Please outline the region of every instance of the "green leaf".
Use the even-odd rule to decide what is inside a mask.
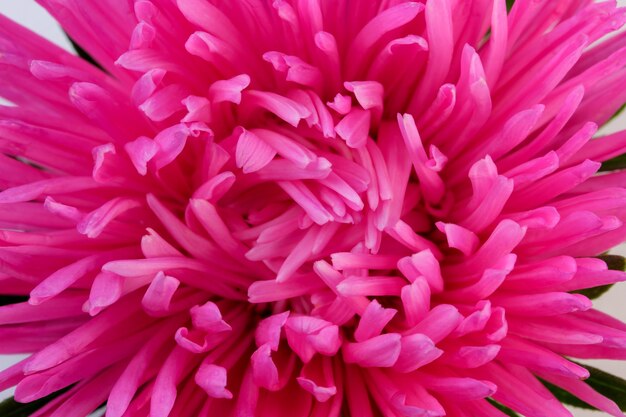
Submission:
[[[626,169],[626,154],[621,155],[603,162],[599,170],[600,171],[613,171],[617,170]]]
[[[507,10],[510,11],[515,1],[516,0],[506,0]]]
[[[624,103],[611,117],[609,120],[609,122],[613,120],[619,116],[626,108],[626,103]]]
[[[604,172],[609,171],[613,171],[617,170],[626,169],[626,154],[621,155],[611,159],[603,162],[599,171]],[[622,113],[626,108],[626,103],[619,108],[616,112],[607,122],[608,123],[612,121]]]
[[[609,270],[626,271],[626,260],[623,256],[617,255],[613,255],[605,254],[597,257],[602,260],[606,263]],[[591,288],[574,291],[572,292],[575,293],[584,295],[590,299],[594,299],[598,298],[608,291],[614,284],[605,285]]]
[[[626,258],[622,256],[618,255],[614,255],[605,254],[597,257],[604,261],[607,265],[608,269],[613,270],[626,271]]]
[[[590,377],[585,382],[599,393],[614,401],[622,411],[626,411],[626,380],[590,366],[578,363],[581,366],[587,369],[590,373]],[[576,407],[588,409],[594,409],[596,408],[584,402],[568,392],[547,382],[542,380],[543,384],[553,393],[558,400],[565,404],[571,405]]]
[[[7,399],[0,403],[0,416],[5,417],[27,417],[43,407],[51,401],[68,390],[67,388],[30,403],[20,403],[15,401],[13,397]]]
[[[78,55],[79,57],[93,65],[103,71],[105,71],[103,67],[87,52],[76,42],[66,33],[66,35],[72,46]]]
[[[586,403],[567,391],[544,380],[540,379],[540,380],[548,389],[561,403],[573,406],[578,408],[589,409],[594,409],[596,408]]]
[[[578,364],[588,369],[591,375],[585,382],[601,394],[614,401],[618,405],[621,410],[626,411],[626,380],[613,375],[596,368],[586,365]]]
[[[585,296],[591,300],[598,298],[607,292],[613,285],[613,284],[606,285],[590,288],[578,290],[572,292],[576,294],[580,294]]]
[[[28,296],[7,295],[0,295],[0,306],[2,306],[19,303],[24,302],[28,300]]]
[[[496,408],[501,411],[505,414],[511,417],[521,417],[516,412],[490,398],[487,398],[487,401]]]

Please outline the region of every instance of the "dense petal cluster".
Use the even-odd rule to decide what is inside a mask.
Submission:
[[[33,417],[83,417],[106,401],[106,417],[340,417],[502,417],[492,399],[529,417],[572,416],[537,379],[547,380],[613,416],[622,416],[616,405],[583,382],[589,372],[565,357],[626,359],[626,325],[596,310],[580,290],[625,280],[624,272],[610,270],[598,256],[626,238],[626,171],[598,173],[602,162],[626,152],[626,132],[595,138],[597,126],[605,123],[626,100],[626,34],[597,42],[626,23],[626,13],[610,1],[596,4],[590,0],[518,0],[508,13],[505,0],[236,0],[38,0],[102,68],[63,51],[7,19],[0,18],[0,96],[11,102],[0,108],[0,294],[29,296],[29,300],[0,307],[0,353],[33,353],[27,359],[0,373],[0,390],[16,385],[16,400],[27,403],[68,387]]]

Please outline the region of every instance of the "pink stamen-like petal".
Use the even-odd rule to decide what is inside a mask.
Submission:
[[[401,350],[401,335],[394,333],[390,333],[374,337],[362,342],[344,344],[343,349],[343,357],[347,363],[355,363],[362,367],[392,367],[398,360]]]
[[[229,390],[225,388],[227,381],[227,371],[223,367],[211,364],[202,365],[195,376],[196,383],[205,390],[210,397],[217,398],[225,398],[230,399],[234,396]]]

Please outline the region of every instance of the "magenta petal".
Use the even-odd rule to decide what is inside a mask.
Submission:
[[[383,329],[395,315],[397,311],[393,309],[385,309],[375,300],[373,300],[364,311],[354,335],[357,342],[362,342],[364,341],[380,335]]]
[[[310,361],[315,353],[330,356],[335,355],[341,346],[341,340],[337,326],[318,318],[303,316],[292,316],[287,319],[285,327],[287,339],[289,345],[305,363]]]
[[[401,341],[401,350],[398,359],[393,368],[399,372],[407,373],[415,370],[439,358],[444,352],[436,347],[431,339],[424,335],[419,333],[403,337]]]
[[[128,142],[125,146],[126,153],[127,151],[133,164],[137,170],[142,175],[146,175],[148,162],[156,155],[159,150],[159,147],[157,143],[150,139],[145,137],[140,137],[134,141]]]
[[[227,80],[216,81],[210,88],[209,92],[213,102],[217,103],[229,101],[238,104],[241,102],[241,93],[250,83],[250,76],[243,74]]]
[[[271,346],[267,343],[260,346],[251,356],[251,363],[254,381],[260,387],[270,390],[278,389],[279,381],[278,370],[271,357]]]
[[[278,350],[280,340],[281,330],[287,321],[289,315],[289,311],[284,312],[267,318],[260,322],[257,328],[255,336],[256,344],[260,347],[266,344],[274,351]]]
[[[594,309],[586,291],[626,280],[609,251],[626,240],[626,170],[613,169],[626,150],[625,132],[601,133],[626,100],[626,12],[613,1],[519,0],[508,10],[505,0],[333,0],[132,0],[37,0],[94,62],[64,50],[6,17],[0,17],[0,304],[0,354],[31,355],[0,373],[0,390],[15,388],[19,401],[31,401],[68,388],[34,413],[32,417],[83,417],[105,403],[107,417],[378,417],[502,417],[490,399],[526,417],[572,417],[540,380],[549,381],[604,412],[621,416],[618,406],[582,381],[590,375],[577,359],[626,359],[626,324]]]
[[[243,169],[243,173],[249,173],[257,171],[264,167],[273,159],[277,152],[270,146],[253,133],[244,130],[239,138],[237,145],[236,159],[238,167]]]
[[[346,343],[343,348],[343,355],[346,362],[351,363],[355,363],[363,367],[392,367],[397,361],[401,351],[401,337],[399,334],[391,333],[374,337],[363,342],[353,343]]]
[[[174,277],[166,276],[163,272],[159,272],[151,282],[142,300],[142,305],[148,314],[157,316],[168,312],[172,298],[180,285],[180,281]]]
[[[462,399],[465,400],[485,398],[495,393],[497,389],[496,385],[488,381],[472,379],[473,378],[457,378],[453,377],[434,379],[430,376],[426,383],[429,388],[444,395],[450,396],[458,400]]]
[[[302,377],[298,377],[297,380],[301,387],[307,391],[314,395],[315,399],[320,402],[324,402],[328,401],[331,397],[335,395],[337,391],[337,387],[321,387],[317,385],[314,381]]]
[[[217,365],[209,364],[205,364],[199,368],[199,369],[195,376],[195,380],[198,385],[203,388],[210,397],[217,398],[225,398],[229,399],[233,397],[233,394],[226,388],[227,378],[226,369]]]
[[[206,304],[191,308],[190,312],[193,326],[208,332],[217,332],[230,331],[232,327],[226,323],[222,318],[221,312],[216,304],[212,302],[207,302]]]
[[[340,137],[345,140],[348,146],[354,148],[362,148],[366,143],[368,136],[370,121],[370,111],[366,110],[355,109],[351,111],[336,125],[335,130]]]

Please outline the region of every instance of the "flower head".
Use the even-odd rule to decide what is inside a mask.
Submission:
[[[626,171],[598,174],[601,163],[626,152],[625,132],[594,138],[596,132],[626,101],[626,34],[597,42],[624,24],[626,14],[611,2],[596,3],[586,0],[517,0],[509,14],[504,0],[455,1],[205,0],[39,0],[102,68],[66,53],[3,17],[0,21],[0,95],[13,104],[0,107],[0,295],[28,295],[28,301],[0,307],[0,353],[33,353],[27,359],[0,373],[0,390],[16,385],[16,400],[27,403],[67,388],[33,416],[82,417],[106,401],[106,417],[229,416],[502,417],[493,400],[529,417],[571,415],[538,380],[548,381],[611,415],[622,415],[617,406],[584,383],[589,371],[565,357],[626,359],[626,325],[598,311],[580,291],[626,279],[597,257],[626,238]]]

